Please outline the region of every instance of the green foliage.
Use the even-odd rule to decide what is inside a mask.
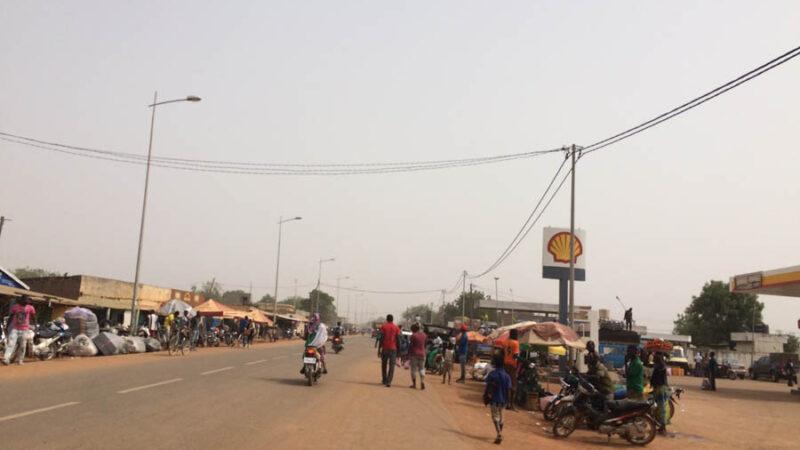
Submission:
[[[483,319],[483,317],[478,317],[478,302],[484,299],[485,295],[482,291],[474,290],[474,291],[461,293],[458,298],[452,302],[445,303],[444,308],[439,308],[440,315],[443,324],[462,316],[462,305],[464,306],[463,310],[465,315],[469,318],[478,318]],[[496,313],[492,312],[488,319],[492,321]]]
[[[793,335],[789,335],[788,340],[786,344],[784,344],[784,352],[789,353],[797,353],[800,349],[800,340],[797,336]]]
[[[213,280],[204,283],[199,290],[196,285],[191,287],[191,291],[203,294],[206,299],[222,300],[222,293],[221,286]],[[240,302],[235,304],[241,304],[241,300]]]
[[[430,306],[426,304],[419,305],[413,306],[407,308],[401,315],[402,319],[409,321],[413,321],[418,315],[421,321],[425,323],[432,320],[432,314],[433,312]]]
[[[242,305],[250,303],[250,294],[240,289],[236,289],[238,290],[227,291],[222,294],[220,301],[222,303],[230,305]]]
[[[693,296],[692,302],[674,322],[674,334],[692,335],[692,342],[696,345],[714,345],[729,342],[731,333],[738,332],[751,331],[755,314],[755,324],[762,324],[762,317],[763,303],[757,301],[757,296],[753,294],[734,293],[730,292],[728,283],[712,280],[704,285],[699,296]]]
[[[20,279],[32,278],[51,277],[61,276],[66,274],[58,273],[44,269],[40,268],[34,268],[26,266],[27,267],[19,268],[12,270],[15,276]]]
[[[334,304],[334,297],[321,290],[315,289],[309,292],[309,298],[301,298],[297,305],[298,309],[310,312],[310,313],[319,312],[322,321],[328,324],[335,324],[338,316],[336,308]]]

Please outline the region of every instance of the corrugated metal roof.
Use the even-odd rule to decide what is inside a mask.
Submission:
[[[14,297],[19,297],[23,295],[26,295],[36,302],[49,302],[66,305],[78,305],[78,302],[74,300],[52,295],[34,291],[18,288],[16,288],[0,285],[0,295],[4,295]]]

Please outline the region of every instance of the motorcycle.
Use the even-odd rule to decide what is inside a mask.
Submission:
[[[547,404],[543,410],[544,419],[548,421],[552,421],[556,419],[560,410],[563,405],[570,405],[574,399],[574,396],[577,390],[577,381],[570,383],[561,378],[561,388],[558,394]]]
[[[334,336],[332,339],[332,348],[334,351],[334,353],[338,354],[342,349],[343,351],[343,341],[341,337],[339,336]]]
[[[303,354],[303,373],[306,378],[308,386],[312,386],[315,383],[317,383],[322,374],[322,366],[321,357],[319,354],[317,349],[313,347],[306,347]]]
[[[640,402],[627,400],[613,401],[608,401],[588,382],[584,380],[579,381],[574,400],[571,405],[563,407],[558,414],[553,426],[553,434],[559,438],[566,438],[576,429],[582,426],[608,436],[618,435],[633,444],[643,446],[649,444],[655,437],[657,430],[657,425],[651,414],[653,405],[652,401]]]
[[[33,355],[41,360],[48,360],[66,353],[67,346],[71,340],[72,337],[68,330],[67,325],[61,322],[50,322],[46,328],[38,327],[34,330],[33,348]]]

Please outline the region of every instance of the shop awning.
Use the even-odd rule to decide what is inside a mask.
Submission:
[[[738,275],[731,278],[730,283],[730,292],[797,297],[800,297],[800,266],[793,266],[780,269],[770,270]]]
[[[2,285],[0,285],[0,295],[18,298],[26,294],[33,302],[47,302],[64,305],[73,306],[77,306],[78,302],[75,300],[52,295],[20,288],[13,287]]]

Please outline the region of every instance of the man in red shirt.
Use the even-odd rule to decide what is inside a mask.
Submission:
[[[10,364],[10,359],[16,349],[18,342],[20,347],[17,359],[17,363],[22,365],[26,349],[25,335],[30,328],[30,320],[35,314],[35,308],[29,304],[29,298],[23,295],[18,302],[11,307],[9,312],[10,316],[8,323],[7,343],[2,361],[6,365]]]
[[[382,382],[387,388],[391,386],[396,363],[397,351],[397,342],[400,332],[399,328],[393,323],[393,315],[389,314],[386,318],[386,322],[380,327],[381,335],[381,341],[380,345],[381,351],[381,362]]]
[[[425,333],[421,331],[418,323],[414,323],[411,327],[412,334],[410,338],[409,352],[412,383],[411,388],[416,389],[416,376],[419,374],[421,390],[425,389],[424,379],[425,371],[425,358],[426,354],[425,349],[425,344],[427,337]]]

